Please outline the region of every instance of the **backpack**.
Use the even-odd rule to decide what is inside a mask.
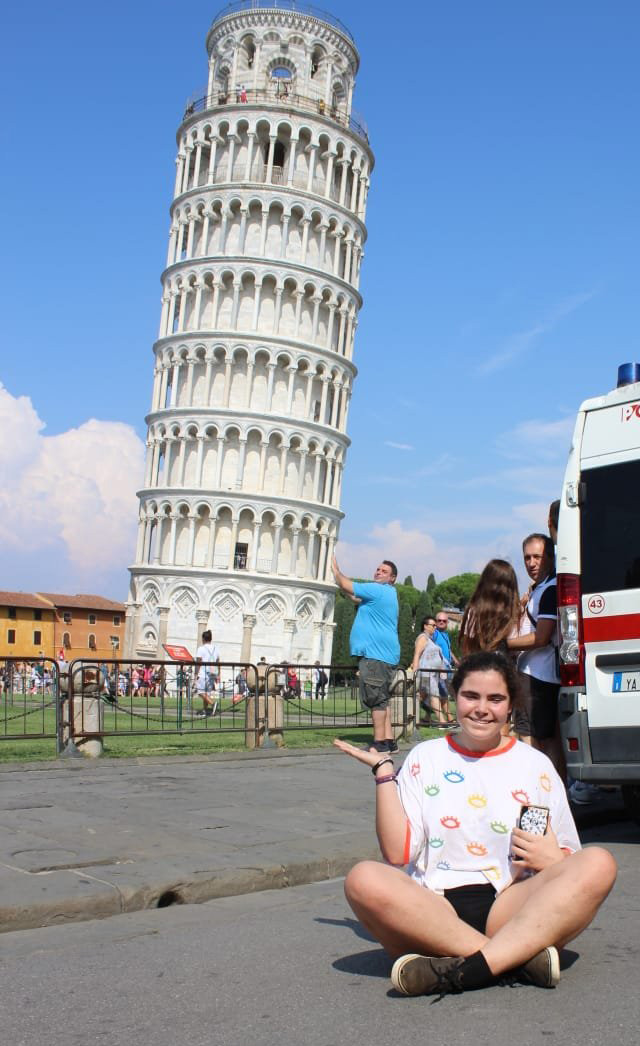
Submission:
[[[326,673],[323,669],[320,669],[318,675],[318,681],[320,685],[325,685],[328,681],[328,677]]]

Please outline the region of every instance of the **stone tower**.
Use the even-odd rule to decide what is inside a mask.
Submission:
[[[208,84],[188,102],[177,136],[178,152],[159,337],[154,347],[155,363],[144,486],[140,493],[139,534],[128,605],[126,651],[131,656],[156,656],[164,642],[182,643],[194,651],[198,636],[208,624],[225,660],[330,661],[334,596],[330,561],[339,530],[341,485],[347,447],[347,416],[354,376],[353,345],[361,299],[358,289],[365,234],[364,218],[373,159],[365,127],[351,108],[359,56],[349,31],[330,15],[283,2],[269,7],[251,1],[229,5],[214,21],[207,35]]]

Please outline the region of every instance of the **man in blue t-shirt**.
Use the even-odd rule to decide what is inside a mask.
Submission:
[[[376,569],[373,582],[354,581],[342,574],[334,556],[333,571],[337,586],[359,605],[350,634],[350,654],[359,658],[359,691],[361,702],[371,713],[374,737],[370,749],[380,752],[394,752],[399,749],[393,738],[389,705],[391,687],[395,670],[400,658],[400,647],[398,637],[398,599],[394,586],[398,570],[392,561],[384,560]]]

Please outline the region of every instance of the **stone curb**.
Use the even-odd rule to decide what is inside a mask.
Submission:
[[[260,867],[227,869],[208,875],[195,875],[190,878],[154,882],[140,887],[123,887],[111,886],[107,891],[84,898],[16,906],[0,906],[0,933],[40,928],[96,919],[104,919],[116,915],[169,906],[175,904],[197,904],[217,899],[320,882],[344,876],[356,862],[366,859],[380,859],[377,847],[364,847],[360,850],[312,860]]]

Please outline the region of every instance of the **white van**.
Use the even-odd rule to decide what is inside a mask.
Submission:
[[[578,414],[562,491],[559,521],[557,555],[560,679],[560,721],[568,772],[576,780],[621,785],[624,799],[631,815],[640,820],[640,364],[626,364],[619,368],[618,387],[608,394],[583,402]]]

